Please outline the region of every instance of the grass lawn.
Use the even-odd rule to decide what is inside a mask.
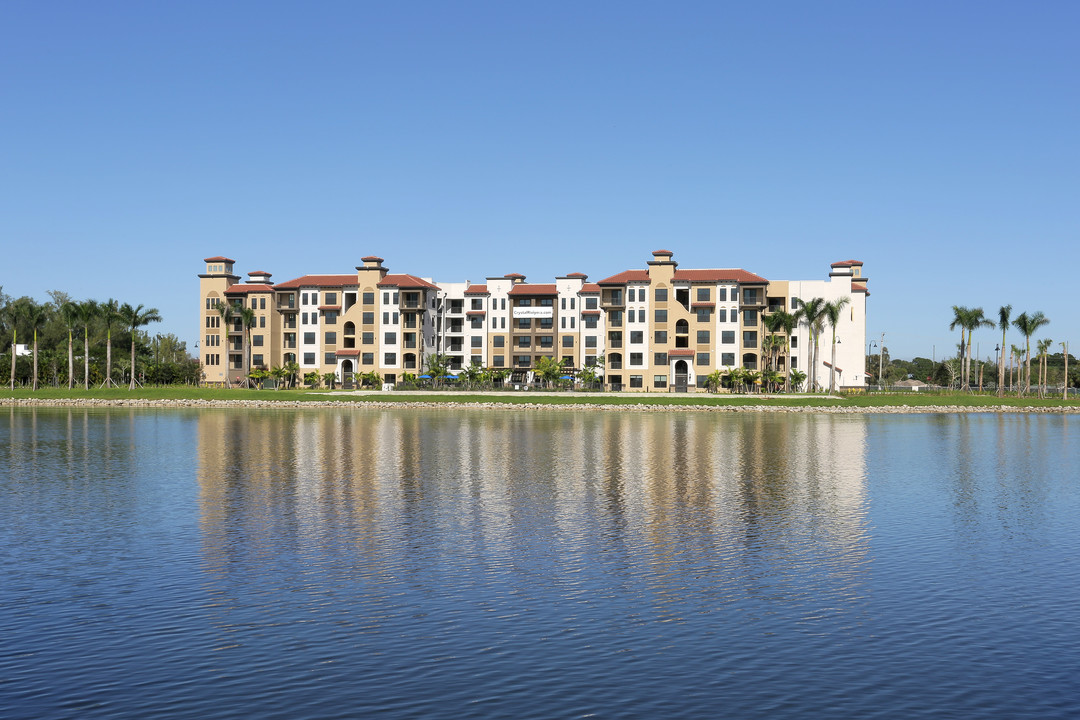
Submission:
[[[820,395],[783,395],[777,396],[647,393],[587,393],[547,394],[524,392],[505,395],[463,391],[400,391],[354,395],[340,391],[223,389],[186,386],[143,387],[132,391],[126,389],[76,390],[44,388],[37,391],[0,389],[0,400],[37,398],[43,400],[89,399],[110,400],[202,400],[206,401],[247,400],[274,402],[413,403],[478,403],[567,405],[580,404],[625,405],[709,406],[841,407],[864,408],[891,406],[919,407],[924,406],[1080,408],[1080,399],[1063,401],[1060,397],[1041,399],[954,392],[927,392],[864,394],[836,397]]]

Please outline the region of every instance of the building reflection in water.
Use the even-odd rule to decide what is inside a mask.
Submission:
[[[793,603],[806,596],[808,567],[833,601],[855,593],[866,568],[866,426],[863,418],[824,415],[444,410],[420,411],[320,410],[199,413],[199,476],[205,563],[216,592],[264,567],[299,560],[351,581],[362,579],[373,596],[404,581],[432,587],[455,587],[462,576],[512,586],[514,579],[543,579],[585,593],[631,584],[652,593],[657,606],[690,593],[713,605],[755,595]],[[788,583],[798,574],[798,589]]]

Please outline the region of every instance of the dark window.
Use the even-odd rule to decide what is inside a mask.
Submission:
[[[304,332],[303,335],[303,340],[304,344],[314,344],[316,341],[316,332]]]
[[[585,336],[585,348],[597,348],[597,336]]]
[[[735,331],[721,331],[721,344],[735,344]]]
[[[630,335],[629,342],[633,344],[634,343],[639,343],[639,344],[643,342],[643,331],[630,331]]]
[[[384,365],[388,366],[396,364],[396,353],[390,352],[384,354]]]
[[[663,352],[654,353],[654,365],[666,365],[668,362],[668,358],[667,353]]]
[[[368,311],[362,313],[362,324],[371,325],[375,323],[375,313]]]
[[[657,344],[666,344],[668,340],[667,335],[667,331],[655,331],[654,336],[654,342]]]
[[[374,353],[363,353],[361,357],[361,361],[363,365],[374,365]]]
[[[632,366],[639,366],[643,365],[643,353],[629,353],[629,364]]]
[[[655,310],[654,319],[656,323],[667,323],[667,310],[658,309]]]
[[[470,338],[470,348],[478,348],[482,347],[482,340],[483,340],[482,336],[477,335]]]
[[[374,332],[362,332],[362,344],[367,345],[374,344]]]
[[[666,288],[657,288],[654,294],[654,298],[656,302],[666,302],[668,298],[668,292]]]
[[[696,364],[699,366],[708,367],[710,363],[710,353],[705,352],[703,353],[697,353],[696,358]]]
[[[711,339],[710,331],[706,330],[697,330],[697,344],[706,344],[710,343]]]
[[[263,335],[259,334],[260,335],[252,335],[252,345],[256,347],[261,347],[263,344]]]
[[[727,367],[733,366],[735,362],[735,353],[721,353],[721,365]]]
[[[504,347],[505,341],[505,336],[498,335],[493,337],[493,347],[500,348]]]
[[[324,352],[324,364],[335,364],[336,360],[336,355],[334,351]]]
[[[373,305],[375,302],[375,296],[374,292],[364,292],[362,295],[362,304],[367,305]],[[384,292],[384,302],[385,300],[385,294]]]
[[[563,336],[562,341],[562,348],[570,348],[574,347],[574,340],[573,336],[567,335],[568,336]]]
[[[396,332],[385,332],[384,335],[384,344],[395,344],[397,340],[397,336]]]
[[[303,353],[303,365],[314,365],[316,361],[315,359],[316,355],[314,352]]]
[[[655,375],[654,378],[654,388],[667,388],[667,375]]]
[[[757,348],[757,331],[743,331],[743,344],[744,348]]]
[[[336,292],[326,292],[325,295],[325,305],[335,305],[337,302]]]
[[[709,288],[704,287],[700,287],[696,289],[696,296],[697,302],[709,302],[711,293]]]
[[[586,297],[585,300],[585,309],[589,310],[593,310],[597,309],[598,305],[598,297]]]
[[[630,375],[629,387],[634,388],[643,388],[643,375]]]
[[[504,367],[504,355],[494,355],[493,358],[493,365],[496,367]]]
[[[328,345],[332,345],[336,344],[336,332],[326,332],[325,335],[324,343]]]
[[[264,364],[263,354],[252,354],[252,365],[256,367],[261,366]]]

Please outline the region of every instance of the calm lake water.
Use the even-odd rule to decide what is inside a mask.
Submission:
[[[2,410],[0,414],[0,716],[7,718],[364,718],[828,718],[1080,718],[1080,419],[1057,415],[831,415],[333,410],[277,411]]]

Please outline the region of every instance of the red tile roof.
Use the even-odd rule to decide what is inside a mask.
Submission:
[[[583,315],[600,315],[602,311],[598,310],[584,310],[580,313]]]
[[[503,276],[505,278],[519,278],[524,279],[526,276],[519,273],[510,273]]]
[[[465,290],[465,294],[488,294],[488,288],[486,284],[475,284],[477,285],[472,285]]]
[[[697,353],[694,349],[690,348],[679,348],[677,349],[673,349],[668,351],[669,357],[678,357],[693,356]]]
[[[514,285],[508,294],[520,296],[551,295],[557,295],[557,288],[555,284],[534,284],[523,283]]]
[[[711,302],[696,302],[691,304],[691,309],[706,308],[715,308],[715,303]]]
[[[319,274],[305,275],[295,279],[281,283],[275,284],[274,288],[279,290],[296,289],[302,287],[339,287],[358,284],[357,276],[354,272],[353,274]]]
[[[376,262],[380,263],[384,262],[384,259],[380,257],[371,255],[372,256],[366,256],[361,258],[362,262]]]
[[[471,310],[466,312],[466,316],[481,316],[486,315],[486,311],[482,310]]]
[[[742,269],[688,269],[686,270],[676,270],[673,277],[674,281],[700,282],[726,282],[749,283],[764,283],[768,282],[765,278]]]
[[[847,260],[845,261],[840,261],[832,263],[830,267],[842,267],[861,266],[864,264],[860,261],[856,260]]]
[[[204,258],[204,262],[214,262],[235,263],[235,260],[222,256],[216,256],[214,257]]]
[[[338,357],[343,357],[356,356],[360,355],[361,351],[360,349],[353,349],[340,349],[335,352]]]
[[[268,277],[271,276],[271,273],[263,271],[253,271],[248,273],[249,276],[264,276]]]
[[[582,288],[579,292],[579,294],[600,294],[600,288],[597,283],[585,283]]]
[[[410,289],[439,289],[436,285],[415,276],[407,274],[387,274],[377,285],[380,287],[396,287]]]
[[[662,250],[657,250],[653,252],[653,256],[671,256],[673,255],[672,251],[660,249]]]
[[[318,307],[318,311],[338,311],[341,309],[341,305],[322,305]]]
[[[585,278],[589,277],[585,274],[580,272],[573,272],[575,273],[570,273],[565,277],[570,278]]]
[[[647,270],[628,270],[605,279],[598,281],[598,285],[617,285],[626,284],[630,282],[639,282],[646,283],[650,282],[649,276]]]
[[[236,284],[225,290],[225,295],[239,295],[253,293],[270,293],[275,289],[272,285],[261,283],[254,283],[250,284]]]
[[[856,283],[852,283],[852,292],[860,292],[865,293],[868,297],[870,294],[865,284]]]

